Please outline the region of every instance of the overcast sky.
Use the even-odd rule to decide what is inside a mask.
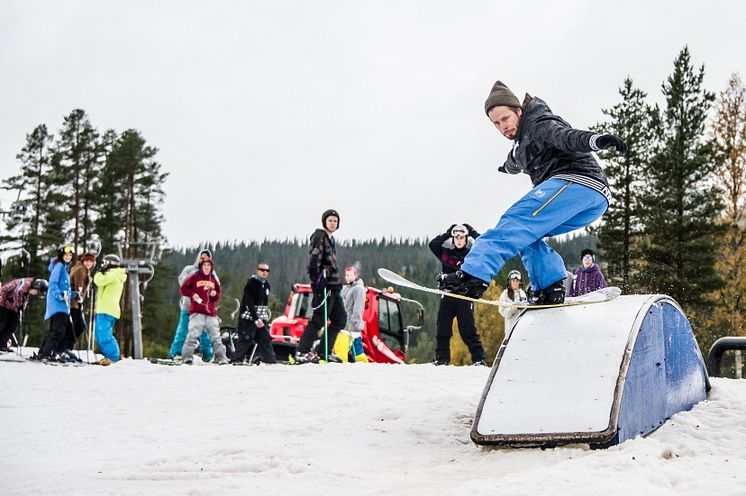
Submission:
[[[160,148],[157,158],[169,175],[165,188],[165,234],[172,245],[194,244],[202,240],[220,240],[307,237],[320,223],[320,212],[331,207],[341,212],[339,238],[432,236],[455,222],[467,222],[482,230],[495,225],[501,213],[530,188],[530,178],[496,173],[510,146],[484,116],[483,103],[495,79],[502,79],[520,98],[526,91],[542,98],[574,127],[585,128],[603,119],[601,110],[619,102],[618,88],[628,74],[655,101],[661,101],[660,88],[682,46],[689,45],[694,64],[706,64],[706,88],[720,93],[734,71],[746,77],[746,3],[722,1],[643,2],[639,1],[357,1],[66,1],[0,0],[0,177],[18,173],[16,155],[24,145],[26,133],[42,122],[55,134],[72,108],[83,108],[99,130],[137,128],[150,145]]]

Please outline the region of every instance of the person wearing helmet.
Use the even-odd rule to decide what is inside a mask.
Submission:
[[[94,266],[96,261],[96,256],[92,253],[84,253],[70,271],[70,279],[71,285],[77,296],[71,299],[70,304],[70,314],[72,325],[68,327],[63,346],[57,352],[73,361],[81,361],[72,350],[79,337],[84,334],[87,326],[83,310],[83,306],[84,300],[88,294],[91,281],[91,270]]]
[[[108,254],[103,257],[101,268],[93,277],[93,281],[97,289],[97,296],[95,310],[95,339],[104,357],[98,363],[102,365],[109,365],[120,360],[120,349],[117,341],[113,334],[113,327],[121,316],[120,301],[127,275],[125,269],[121,267],[121,260],[118,255]]]
[[[70,301],[75,295],[70,286],[68,267],[73,257],[73,247],[66,244],[60,246],[57,251],[56,257],[51,260],[49,266],[50,274],[44,319],[49,321],[49,330],[39,349],[36,358],[43,360],[57,360],[66,361],[66,357],[58,355],[58,351],[64,347],[65,337],[68,332],[68,328],[72,326],[70,318]]]
[[[484,110],[490,121],[503,136],[512,141],[512,147],[500,172],[513,174],[524,173],[530,176],[534,188],[506,211],[495,228],[489,230],[475,243],[460,270],[447,276],[442,282],[446,290],[472,297],[481,297],[493,278],[512,257],[520,254],[534,289],[528,299],[534,304],[555,304],[564,302],[566,270],[562,257],[544,241],[544,237],[557,235],[586,227],[604,214],[611,198],[608,182],[593,152],[605,149],[614,149],[618,152],[626,152],[627,145],[617,136],[574,129],[560,117],[554,114],[544,100],[526,95],[522,105],[507,85],[498,80],[493,86],[485,102]]]
[[[182,350],[183,363],[189,365],[193,364],[193,354],[202,332],[206,330],[213,344],[217,361],[221,365],[228,364],[226,349],[221,340],[216,304],[221,299],[221,286],[219,281],[214,275],[214,265],[212,260],[208,259],[200,261],[200,271],[188,277],[180,288],[180,294],[189,298],[190,302],[188,334]]]
[[[180,311],[180,317],[169,353],[169,358],[175,358],[180,359],[182,350],[188,334],[189,320],[190,298],[182,296],[179,301]],[[182,270],[177,279],[179,287],[185,282],[188,277],[198,272],[201,261],[206,260],[213,260],[213,253],[208,249],[202,249],[198,254],[193,264],[186,265]],[[204,329],[200,336],[199,343],[201,357],[204,362],[208,362],[212,361],[214,353],[212,343],[206,331]],[[219,279],[213,268],[213,276],[219,283]]]
[[[571,297],[579,296],[607,287],[607,284],[600,268],[596,263],[594,252],[590,249],[584,249],[580,256],[582,267],[577,268],[570,293]]]
[[[8,346],[9,340],[17,328],[20,322],[21,314],[25,309],[29,300],[29,295],[38,296],[43,298],[46,294],[48,287],[47,281],[43,279],[25,278],[21,278],[10,281],[0,288],[0,352],[9,352],[13,351]]]
[[[295,362],[299,364],[318,361],[325,356],[325,346],[328,347],[328,361],[341,362],[341,359],[332,353],[332,349],[339,331],[345,326],[347,317],[341,295],[342,282],[336,256],[336,244],[333,234],[338,230],[340,218],[336,210],[330,209],[321,214],[322,228],[316,229],[310,238],[308,273],[310,278],[313,291],[312,305],[314,309],[312,316],[303,332],[296,351]],[[326,346],[323,334],[324,324],[324,305],[331,324],[327,327]],[[313,343],[320,338],[316,351],[312,351]]]
[[[512,270],[508,275],[506,288],[502,293],[499,299],[500,303],[527,304],[528,299],[526,293],[522,288],[522,278],[521,273],[517,270]],[[521,309],[508,307],[499,307],[499,311],[505,320],[505,325],[504,329],[505,337],[507,337],[515,321],[520,313]]]
[[[435,365],[450,365],[450,341],[453,333],[452,329],[454,317],[457,321],[460,336],[468,348],[474,365],[485,365],[485,353],[475,323],[473,311],[473,303],[464,300],[443,296],[440,302],[437,319]],[[429,248],[442,264],[440,277],[457,272],[480,233],[468,224],[452,224],[444,233],[437,236],[429,242]]]

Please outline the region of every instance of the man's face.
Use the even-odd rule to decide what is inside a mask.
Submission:
[[[339,220],[337,217],[332,215],[332,216],[327,217],[325,222],[326,226],[325,226],[327,231],[331,232],[335,232],[336,231],[338,226]]]
[[[489,110],[488,115],[494,126],[507,138],[512,140],[516,137],[522,112],[520,109],[516,112],[511,107],[503,106],[498,106]]]
[[[265,264],[263,264],[258,266],[256,270],[256,274],[259,278],[264,279],[268,277],[270,270],[269,266]]]
[[[94,260],[88,258],[82,261],[85,268],[90,271],[94,264],[95,264]]]
[[[355,271],[353,270],[346,270],[345,273],[345,279],[348,284],[352,283],[357,279],[357,275]]]
[[[583,267],[587,269],[593,265],[593,257],[590,255],[584,255],[582,259],[582,263]]]
[[[467,245],[467,240],[466,236],[460,234],[453,237],[454,246],[458,249],[460,249]]]

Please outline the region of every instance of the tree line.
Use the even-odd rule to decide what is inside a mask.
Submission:
[[[648,102],[648,94],[627,77],[619,90],[620,102],[603,111],[606,118],[592,129],[619,135],[630,147],[622,156],[600,154],[615,198],[600,224],[589,233],[552,242],[571,269],[577,267],[579,250],[598,247],[600,261],[610,284],[621,286],[626,293],[665,293],[678,300],[690,318],[703,351],[720,335],[744,335],[743,295],[745,287],[746,231],[744,190],[746,183],[746,103],[744,85],[736,74],[718,96],[704,88],[705,66],[694,67],[687,46],[675,57],[672,72],[661,85],[661,104]],[[164,241],[161,233],[164,172],[155,158],[157,151],[134,129],[97,131],[83,110],[77,108],[67,115],[55,136],[43,123],[32,130],[18,156],[20,173],[3,181],[3,187],[19,193],[5,217],[6,230],[0,237],[3,249],[22,248],[31,255],[25,266],[7,271],[6,275],[45,275],[48,258],[60,243],[67,242],[80,252],[100,243],[103,253],[117,252],[117,243]],[[257,262],[270,263],[273,314],[281,313],[293,282],[306,282],[307,239],[206,243],[215,252],[216,266],[225,290],[220,315],[227,324],[232,308]],[[340,242],[338,248],[340,265],[358,265],[367,284],[381,288],[388,285],[375,274],[376,267],[388,267],[419,283],[432,286],[440,266],[427,247],[427,239],[388,239]],[[199,245],[175,249],[164,256],[148,289],[143,288],[143,329],[146,354],[165,355],[178,319],[176,276],[184,265],[194,262]],[[425,326],[413,342],[410,359],[421,363],[432,358],[438,298],[401,289],[403,295],[422,301],[428,311]],[[502,340],[502,319],[494,308],[478,308],[476,315],[488,352],[493,355]],[[487,295],[499,297],[507,270],[524,268],[514,258],[493,283]],[[125,307],[118,337],[123,350],[129,351],[129,315]],[[43,334],[42,309],[27,317]],[[466,353],[454,339],[453,363]],[[130,248],[125,248],[124,256],[134,256]]]
[[[647,92],[636,86],[629,76],[619,90],[621,101],[603,112],[608,119],[594,128],[599,131],[615,133],[627,142],[630,150],[622,156],[604,155],[606,173],[615,198],[596,231],[610,283],[621,286],[625,292],[668,294],[681,304],[692,321],[701,347],[705,352],[716,338],[725,334],[744,335],[744,307],[742,298],[746,284],[746,275],[742,267],[746,253],[746,225],[744,221],[746,174],[746,107],[743,84],[737,74],[732,75],[726,88],[718,96],[704,88],[705,66],[694,67],[688,47],[684,47],[675,59],[672,72],[661,85],[662,105],[647,103]]]

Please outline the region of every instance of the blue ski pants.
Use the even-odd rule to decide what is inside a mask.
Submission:
[[[491,281],[511,258],[519,254],[528,273],[532,287],[536,290],[544,289],[553,283],[566,277],[564,260],[542,239],[547,236],[554,236],[585,227],[602,216],[608,207],[607,197],[596,191],[580,184],[558,179],[548,179],[535,187],[505,212],[495,228],[488,230],[475,241],[462,266],[463,271],[485,281]]]
[[[183,346],[186,340],[188,334],[189,314],[188,310],[180,310],[180,317],[175,334],[173,342],[170,349],[169,356],[173,357],[177,355],[181,355]],[[206,331],[203,330],[200,336],[200,348],[203,361],[210,362],[213,358],[213,345]]]
[[[103,355],[107,358],[115,362],[120,360],[120,349],[118,344],[113,335],[113,327],[118,320],[110,315],[102,313],[96,314],[95,333],[95,339]]]

